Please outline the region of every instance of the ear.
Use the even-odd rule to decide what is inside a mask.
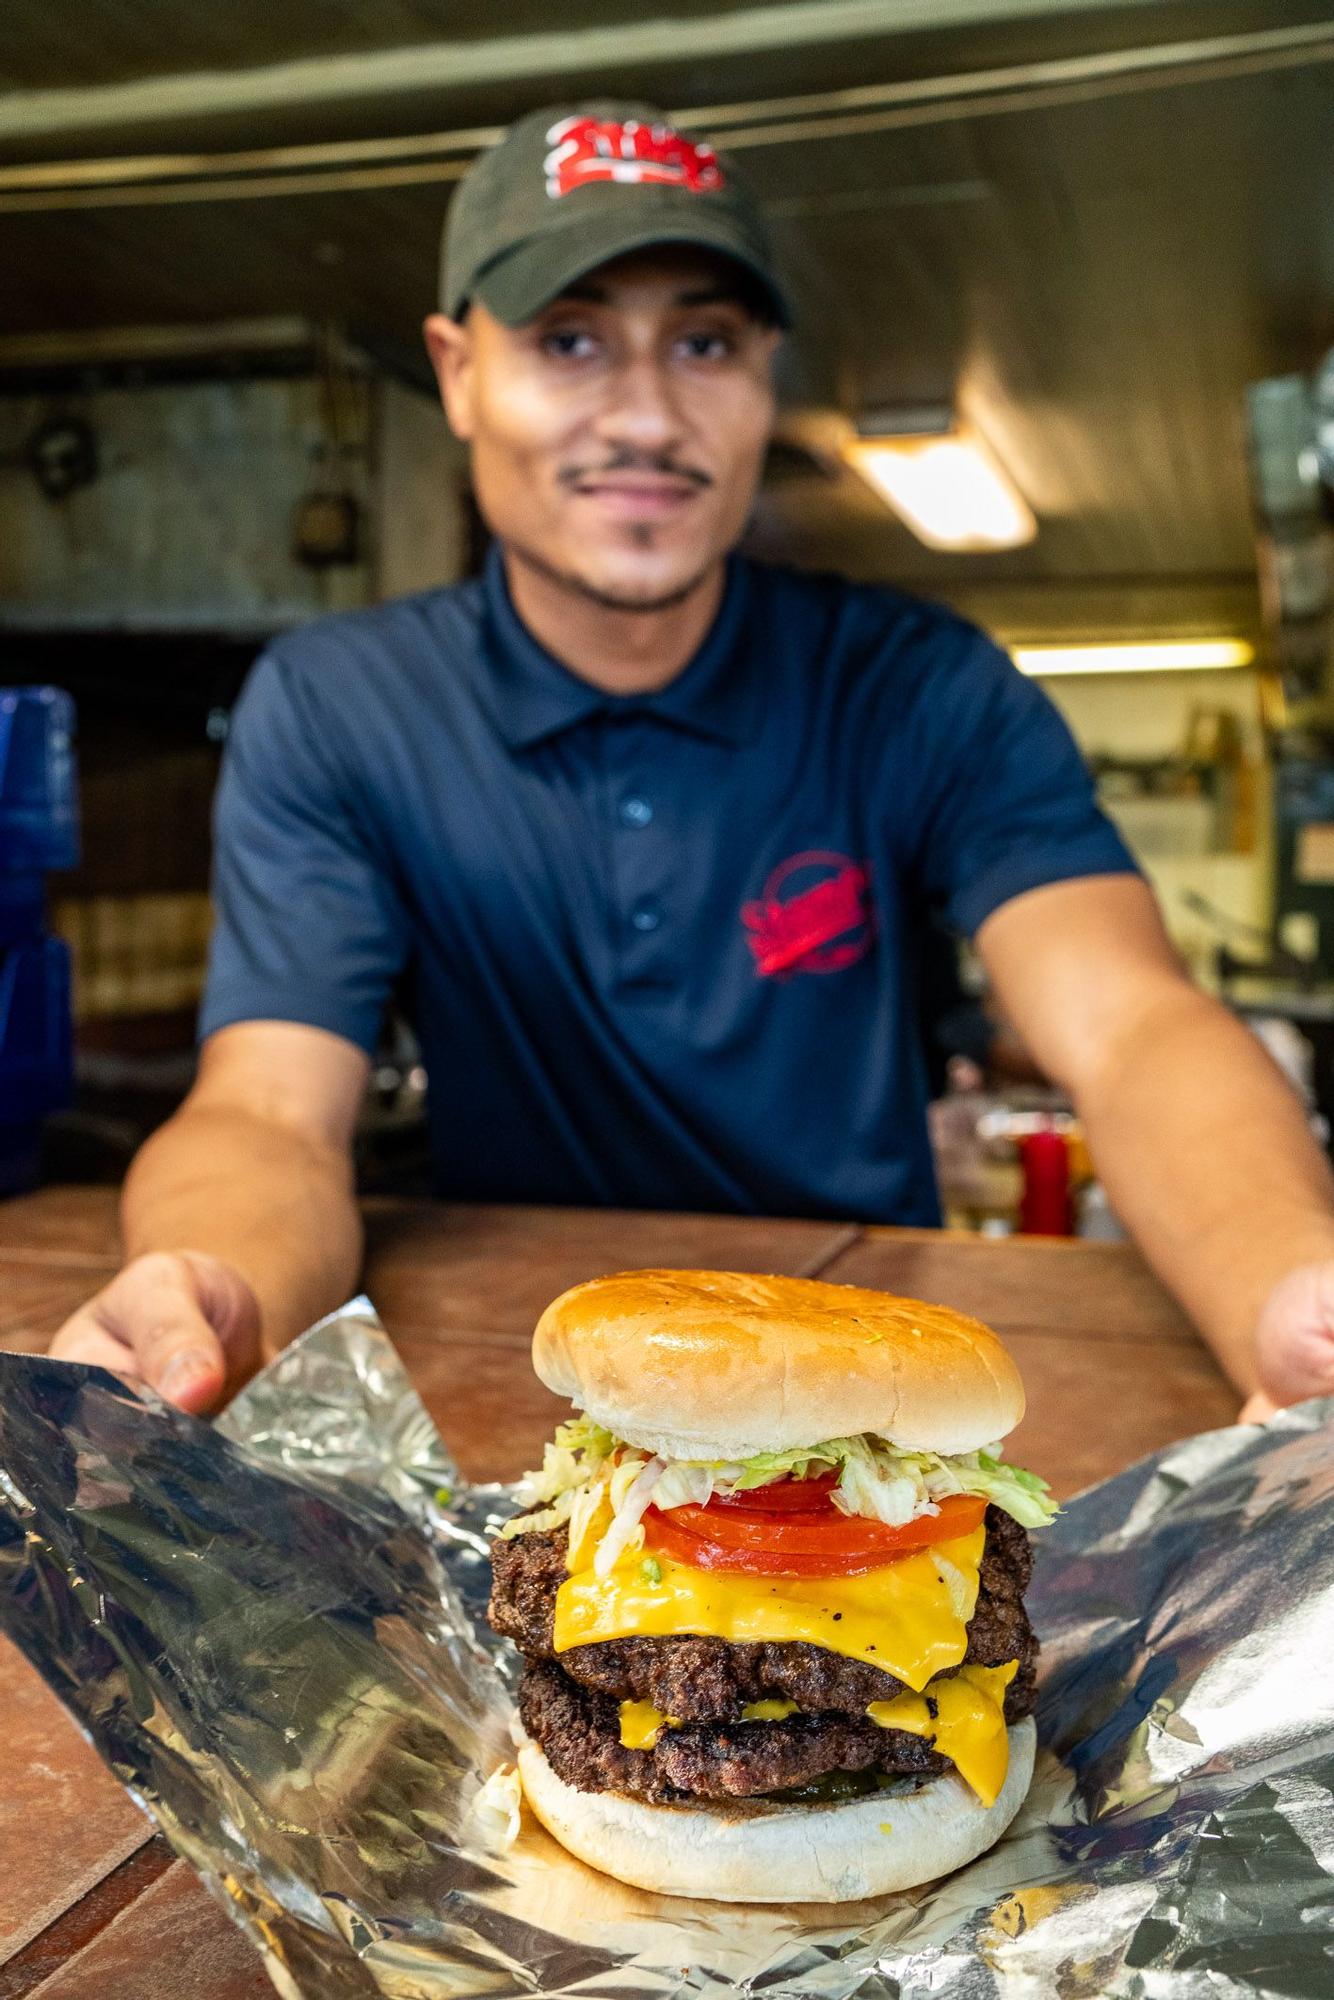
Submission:
[[[466,322],[455,321],[440,313],[428,315],[423,326],[423,336],[436,377],[442,403],[451,428],[460,441],[469,442],[473,433],[473,344],[471,331]]]
[[[785,336],[782,330],[775,326],[761,328],[760,339],[760,350],[764,364],[771,377],[775,368],[778,354],[784,343]]]

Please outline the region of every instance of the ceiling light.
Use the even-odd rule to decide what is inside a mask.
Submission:
[[[926,413],[918,418],[867,418],[843,447],[844,458],[928,547],[951,551],[984,551],[1011,548],[1030,542],[1037,533],[1037,520],[990,447],[972,428]]]
[[[1012,647],[1011,655],[1024,673],[1037,677],[1086,674],[1236,669],[1254,664],[1255,647],[1246,640],[1231,638],[1205,640],[1091,645]]]

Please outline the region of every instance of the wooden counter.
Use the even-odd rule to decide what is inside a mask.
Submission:
[[[382,1202],[368,1203],[367,1288],[465,1475],[510,1478],[535,1460],[562,1406],[531,1376],[526,1347],[539,1310],[564,1287],[605,1270],[649,1265],[706,1266],[815,1275],[946,1301],[990,1321],[1004,1336],[1022,1367],[1030,1403],[1011,1455],[1043,1472],[1063,1497],[1178,1437],[1232,1421],[1237,1400],[1187,1322],[1130,1248],[1032,1239],[999,1240],[816,1222]],[[7,1751],[0,1795],[0,2000],[260,2000],[273,1994],[256,1956],[100,1765],[53,1697],[6,1641],[0,1641],[0,1683]],[[55,1189],[0,1205],[0,1347],[40,1352],[68,1312],[115,1271],[117,1251],[114,1196],[103,1190]]]

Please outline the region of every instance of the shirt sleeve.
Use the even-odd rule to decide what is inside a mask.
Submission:
[[[1050,698],[991,641],[968,625],[950,625],[956,641],[937,670],[924,677],[916,707],[915,766],[920,775],[915,821],[919,830],[918,867],[927,898],[954,932],[971,936],[1001,904],[1034,888],[1086,876],[1140,872],[1129,848],[1097,802],[1090,775],[1066,723]]]
[[[213,871],[214,928],[199,1026],[200,1038],[242,1020],[280,1019],[324,1028],[373,1053],[387,1002],[408,950],[408,924],[390,867],[367,830],[351,773],[341,767],[330,717],[309,676],[292,669],[277,653],[268,653],[253,670],[235,714],[215,803]]]

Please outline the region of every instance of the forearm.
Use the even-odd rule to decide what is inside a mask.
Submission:
[[[254,1290],[261,1309],[265,1349],[272,1353],[355,1289],[361,1260],[362,1232],[347,1149],[311,1139],[253,1111],[229,1105],[188,1100],[185,1106],[145,1144],[131,1168],[122,1197],[122,1228],[127,1259],[149,1251],[189,1249],[209,1253],[238,1270]]]
[[[1275,1285],[1298,1265],[1334,1256],[1334,1182],[1296,1097],[1251,1033],[1224,1009],[1182,983],[1160,994],[1141,1016],[1124,1024],[1104,1062],[1074,1091],[1093,1159],[1115,1208],[1157,1271],[1190,1312],[1236,1383],[1248,1393],[1257,1386],[1254,1334],[1262,1306]]]

